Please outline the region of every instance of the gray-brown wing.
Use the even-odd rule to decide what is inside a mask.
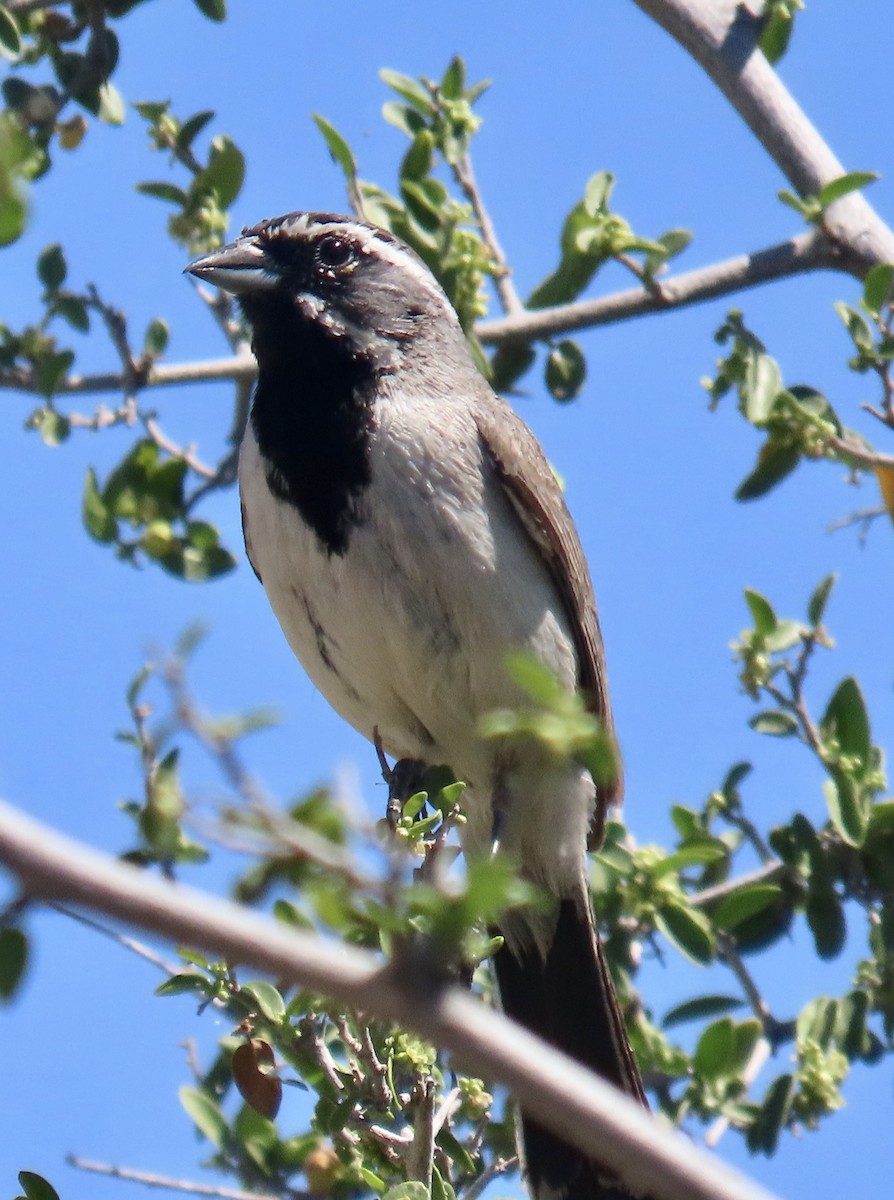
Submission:
[[[579,685],[588,700],[590,709],[599,718],[612,738],[614,733],[603,646],[592,583],[580,541],[557,480],[532,432],[507,404],[491,393],[475,404],[474,417],[484,450],[524,527],[547,564],[563,600],[576,643],[579,662]],[[593,830],[593,841],[599,843],[607,805],[620,803],[623,787],[619,763],[616,783],[602,788]]]

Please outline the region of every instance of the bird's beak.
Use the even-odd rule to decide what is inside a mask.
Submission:
[[[190,273],[201,279],[237,296],[251,291],[266,290],[276,286],[280,278],[279,272],[255,237],[245,236],[197,259],[184,268],[184,273]]]

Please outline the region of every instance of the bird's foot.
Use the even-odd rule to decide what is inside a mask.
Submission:
[[[388,797],[386,805],[386,820],[392,832],[396,829],[402,814],[403,806],[410,797],[422,789],[422,781],[427,765],[424,761],[410,758],[398,759],[393,766],[388,763],[377,727],[373,730],[373,740],[383,779],[388,788]]]

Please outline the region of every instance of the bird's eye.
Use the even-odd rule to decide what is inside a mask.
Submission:
[[[316,252],[316,257],[319,264],[326,269],[338,269],[347,266],[355,256],[354,247],[345,239],[333,234],[321,238],[317,245]]]

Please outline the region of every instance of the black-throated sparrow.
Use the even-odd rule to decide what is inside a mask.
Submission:
[[[377,726],[384,748],[397,757],[447,764],[467,783],[464,843],[467,855],[488,853],[499,808],[499,842],[527,877],[556,898],[551,914],[507,921],[496,967],[502,1004],[508,1014],[640,1100],[643,1091],[592,917],[585,870],[588,832],[607,804],[583,768],[553,762],[534,746],[508,756],[476,733],[481,715],[524,700],[504,668],[507,651],[521,648],[549,667],[570,690],[579,685],[606,726],[611,726],[602,644],[590,577],[575,528],[543,451],[526,425],[492,391],[474,365],[457,317],[433,276],[413,252],[388,233],[348,217],[295,212],[247,229],[235,242],[194,262],[187,270],[237,296],[252,332],[259,377],[238,467],[246,548],[289,643],[317,687],[341,715],[369,738]],[[589,1161],[531,1121],[524,1121],[524,1154],[534,1195],[589,1200],[627,1195],[599,1167],[598,1145]]]

